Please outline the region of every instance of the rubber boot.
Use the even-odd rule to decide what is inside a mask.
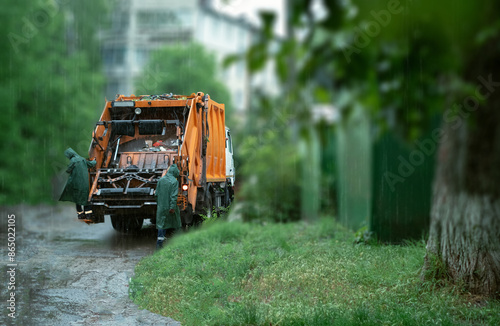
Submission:
[[[157,251],[163,248],[164,243],[165,239],[164,237],[158,237],[156,245],[156,251]]]

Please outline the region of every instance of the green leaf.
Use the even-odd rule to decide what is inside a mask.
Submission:
[[[277,55],[275,58],[276,64],[276,70],[278,78],[281,83],[285,83],[289,75],[289,68],[286,61],[287,61],[285,56],[281,55]]]
[[[264,43],[257,43],[250,47],[250,48],[246,55],[247,67],[250,72],[256,72],[264,68],[266,64],[268,58],[267,49],[267,45]]]
[[[223,60],[222,66],[223,68],[227,68],[235,63],[244,59],[244,55],[240,54],[233,54],[226,56]]]
[[[302,22],[301,20],[304,13],[307,13],[310,9],[310,5],[311,7],[312,0],[289,0],[289,4],[290,3],[287,7],[288,11],[287,16],[288,20],[287,23],[288,25],[297,27],[301,26]]]
[[[328,16],[319,24],[328,30],[332,31],[336,31],[342,26],[343,22],[343,7],[339,0],[324,0],[323,3],[326,7],[328,12]]]
[[[263,28],[263,35],[264,35],[266,39],[270,39],[273,37],[274,31],[273,33],[274,24],[276,17],[275,13],[270,11],[260,11],[259,14],[261,21],[263,25],[262,30]]]
[[[322,103],[330,103],[331,101],[331,95],[328,89],[320,86],[314,89],[314,95],[317,102]]]

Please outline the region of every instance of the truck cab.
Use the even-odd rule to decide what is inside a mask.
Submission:
[[[226,137],[226,175],[228,179],[228,183],[229,183],[231,187],[234,187],[235,177],[235,169],[233,155],[233,151],[232,140],[230,132],[230,130],[227,126],[225,129]]]

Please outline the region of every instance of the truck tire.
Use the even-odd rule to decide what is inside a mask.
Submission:
[[[95,223],[104,223],[104,214],[101,212],[94,212],[94,219]]]
[[[132,234],[137,233],[141,230],[143,223],[144,219],[135,217],[131,217],[118,215],[110,215],[111,223],[114,229],[119,232],[126,234]]]
[[[229,185],[226,183],[224,198],[225,198],[225,202],[224,205],[226,208],[230,206],[231,202],[231,197]]]
[[[188,204],[188,205],[185,211],[181,211],[181,221],[184,227],[192,224],[193,222],[193,210],[191,204]]]

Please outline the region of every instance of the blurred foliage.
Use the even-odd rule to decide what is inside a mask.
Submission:
[[[189,95],[200,91],[210,95],[217,102],[226,104],[226,108],[232,107],[230,94],[226,87],[220,80],[220,74],[214,55],[210,53],[201,45],[194,43],[190,43],[172,46],[168,46],[152,52],[149,60],[144,70],[143,76],[137,82],[137,94],[141,95],[148,94],[159,94],[168,93]]]
[[[257,74],[272,65],[282,91],[274,107],[267,106],[270,118],[276,112],[282,125],[295,128],[298,137],[307,139],[311,128],[322,129],[311,122],[311,110],[314,104],[325,103],[333,105],[341,112],[341,121],[347,121],[356,107],[363,107],[377,126],[375,137],[389,130],[411,145],[429,129],[450,103],[471,94],[475,88],[461,77],[464,65],[471,55],[480,56],[474,49],[482,42],[493,39],[500,29],[497,6],[494,1],[487,1],[484,5],[471,2],[465,3],[447,0],[436,3],[432,1],[392,0],[334,0],[328,1],[288,0],[286,6],[286,36],[280,37],[273,35],[274,13],[266,12],[261,13],[262,32],[244,56],[236,55],[226,58],[226,65],[244,59],[251,74]],[[268,163],[273,159],[265,154],[297,143],[297,138],[284,136],[276,143],[269,142],[255,148],[250,156],[266,158],[265,162],[255,163],[266,167],[254,169],[265,174],[255,178],[261,180],[270,175],[278,175],[279,167]],[[246,126],[247,135],[264,134],[262,128],[273,131],[276,126],[259,124],[258,128],[253,127],[255,118],[262,115],[263,104],[274,101],[264,92],[257,92]],[[335,168],[322,165],[321,183],[332,183]],[[269,182],[262,199],[282,192],[278,182]],[[241,163],[240,176],[247,178],[248,150],[238,154]],[[282,198],[297,207],[296,198],[281,193]],[[291,161],[298,164],[306,164],[306,158],[295,159],[292,155]],[[329,197],[335,194],[325,192],[324,188],[318,195]],[[298,179],[305,176],[298,174],[292,179],[300,185]],[[259,207],[268,202],[258,200],[254,204]],[[269,205],[264,211],[276,209]],[[322,141],[322,151],[327,143]],[[323,207],[332,207],[328,202]],[[282,160],[290,159],[282,156]]]
[[[68,163],[62,152],[68,147],[73,147],[80,155],[85,156],[90,142],[91,129],[102,108],[104,78],[101,72],[97,31],[105,22],[108,5],[102,0],[82,1],[34,1],[22,0],[11,3],[0,11],[1,33],[4,38],[4,49],[0,53],[1,68],[0,73],[0,94],[3,118],[0,122],[3,138],[0,168],[1,190],[0,205],[27,202],[31,203],[51,200],[51,177],[66,167]]]
[[[287,135],[270,129],[257,136],[250,134],[243,138],[238,148],[239,155],[245,162],[237,173],[245,180],[237,197],[243,201],[243,220],[248,221],[263,221],[286,222],[299,220],[301,215],[300,194],[300,181],[297,177],[298,173],[298,156],[296,147],[286,141]]]
[[[414,140],[432,121],[432,116],[442,108],[444,94],[465,89],[457,76],[465,51],[473,46],[470,40],[487,38],[498,29],[498,25],[478,27],[482,21],[475,16],[470,18],[472,12],[486,17],[494,15],[488,12],[491,3],[485,8],[471,3],[457,4],[449,0],[436,5],[430,1],[370,1],[366,0],[348,1],[322,1],[322,9],[314,9],[312,1],[300,0],[289,0],[287,5],[288,15],[288,34],[283,40],[269,35],[274,20],[271,13],[262,14],[263,34],[247,53],[248,67],[254,72],[266,67],[262,61],[271,60],[275,62],[277,76],[287,92],[308,89],[310,96],[317,102],[333,102],[346,117],[357,102],[367,109],[383,128],[392,128],[409,140]]]
[[[289,124],[290,115],[285,104],[279,99],[272,98],[257,94],[252,97],[251,111],[246,115],[243,127],[239,126],[238,132],[234,134],[235,158],[238,187],[237,197],[244,207],[241,211],[245,221],[269,221],[282,222],[298,220],[301,214],[300,193],[301,180],[297,177],[300,171],[298,150],[296,144],[298,140]]]
[[[436,79],[455,68],[457,63],[452,56],[443,56],[450,48],[450,43],[439,26],[442,22],[422,19],[421,11],[428,7],[419,8],[410,1],[345,1],[322,1],[323,10],[314,10],[311,1],[290,0],[288,4],[288,36],[283,40],[269,38],[266,34],[249,50],[247,60],[251,63],[265,58],[276,62],[276,74],[287,91],[296,92],[307,88],[309,99],[316,103],[329,102],[341,110],[343,117],[347,117],[357,104],[367,109],[383,130],[391,128],[408,140],[415,140],[432,121],[432,117],[441,105],[445,89],[436,83]],[[265,31],[273,21],[265,13],[262,20]],[[249,68],[256,71],[265,66],[250,63]],[[312,103],[306,100],[305,110],[310,109]]]

